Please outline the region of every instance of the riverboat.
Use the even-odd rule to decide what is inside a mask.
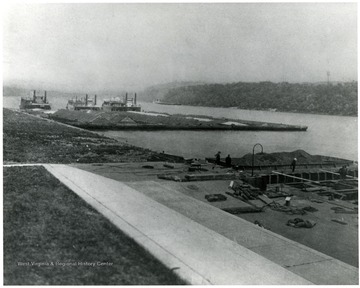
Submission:
[[[37,95],[35,90],[32,91],[32,96],[30,97],[21,97],[20,105],[20,109],[24,110],[39,109],[47,110],[51,110],[51,106],[47,100],[47,95],[45,90],[43,95]]]
[[[95,95],[93,99],[89,98],[88,95],[89,94],[86,94],[85,98],[81,98],[79,99],[76,97],[72,99],[68,100],[68,102],[66,108],[68,110],[73,110],[78,111],[85,110],[89,111],[90,110],[96,111],[100,110],[100,106],[96,106],[97,102],[97,95]]]
[[[102,110],[107,111],[131,111],[140,112],[141,110],[141,106],[137,104],[137,97],[136,93],[135,93],[133,98],[128,97],[128,94],[126,93],[125,97],[122,101],[119,97],[113,98],[109,100],[104,100],[103,104],[102,105]]]

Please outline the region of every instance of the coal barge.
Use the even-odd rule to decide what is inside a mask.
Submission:
[[[292,125],[244,120],[221,118],[215,118],[207,116],[191,115],[173,115],[157,113],[149,113],[134,111],[93,111],[90,113],[84,113],[80,111],[60,110],[49,116],[52,119],[60,122],[87,129],[102,130],[230,130],[261,131],[307,131],[307,126]]]

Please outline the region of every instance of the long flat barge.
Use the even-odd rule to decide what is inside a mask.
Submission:
[[[86,113],[79,111],[60,110],[55,113],[48,116],[52,119],[60,122],[87,129],[102,130],[247,130],[270,131],[306,131],[308,126],[291,125],[275,123],[261,122],[235,119],[221,118],[215,118],[207,116],[193,115],[182,115],[178,114],[174,115],[156,113],[113,111],[106,112],[104,111],[91,111],[91,113]]]

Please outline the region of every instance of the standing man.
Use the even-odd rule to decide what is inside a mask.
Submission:
[[[297,159],[298,158],[294,158],[291,164],[292,172],[294,172],[296,167]]]
[[[218,165],[220,165],[220,156],[221,152],[219,150],[218,153],[215,154],[215,163]]]
[[[347,171],[348,173],[346,165],[343,165],[341,169],[339,171],[340,177],[342,180],[346,179]]]
[[[225,158],[225,162],[227,167],[231,167],[231,160],[232,162],[230,155],[229,155]]]

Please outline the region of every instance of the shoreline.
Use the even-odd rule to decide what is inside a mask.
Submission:
[[[232,109],[240,110],[253,111],[267,112],[278,113],[284,113],[303,114],[310,115],[329,116],[352,117],[357,118],[358,118],[358,115],[352,115],[334,114],[330,114],[314,112],[309,112],[291,111],[287,111],[279,110],[273,111],[269,110],[253,109],[249,109],[237,107],[214,106],[192,105],[180,104],[176,104],[172,106],[183,106],[196,107],[213,108]],[[158,103],[146,102],[145,103],[157,104]]]

